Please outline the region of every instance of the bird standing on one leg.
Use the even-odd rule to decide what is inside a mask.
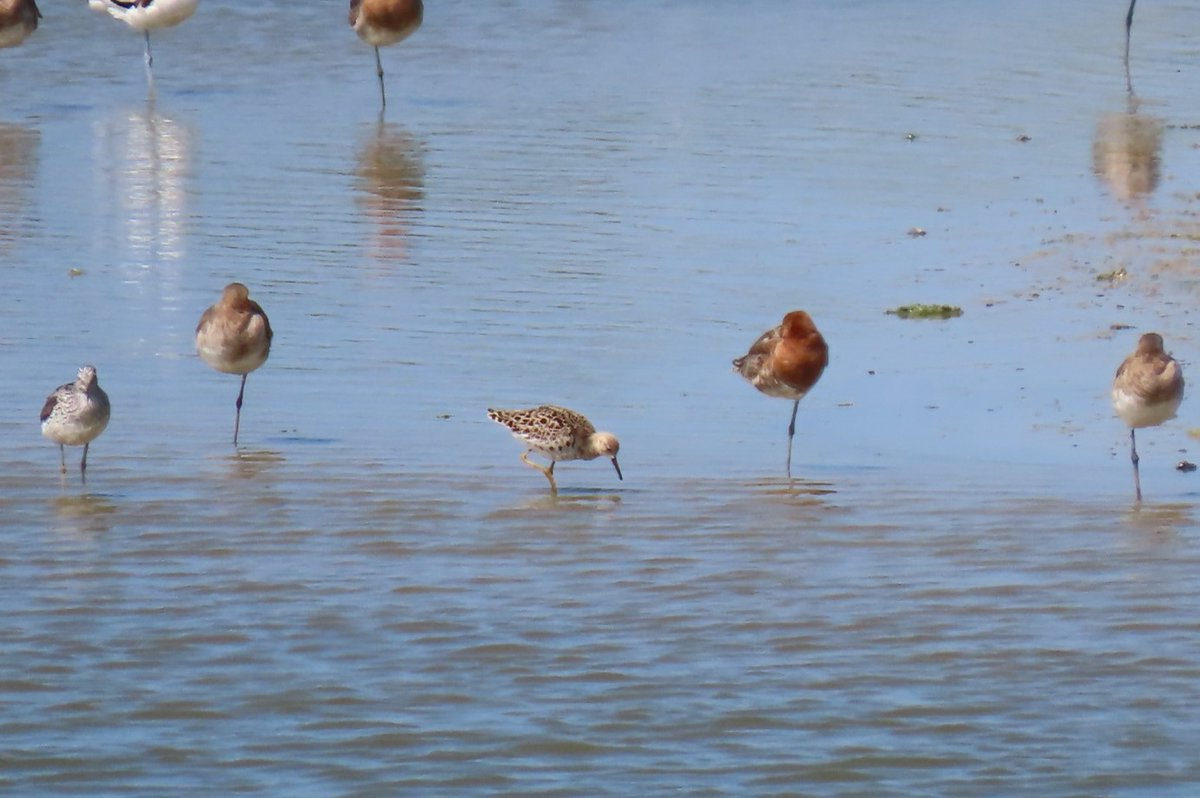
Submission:
[[[579,460],[591,460],[601,456],[610,458],[621,481],[623,477],[617,458],[619,443],[615,436],[606,432],[598,432],[588,419],[575,411],[552,405],[544,405],[534,408],[519,410],[487,409],[489,418],[508,427],[515,437],[529,447],[521,456],[522,461],[543,473],[549,481],[552,493],[557,493],[557,487],[553,472],[556,461]],[[528,455],[535,452],[551,460],[549,468],[529,460]]]
[[[1137,428],[1157,426],[1170,419],[1174,418],[1183,398],[1184,381],[1180,365],[1164,350],[1162,337],[1156,333],[1146,333],[1140,337],[1136,350],[1122,362],[1115,375],[1112,390],[1112,401],[1115,412],[1130,427],[1131,460],[1133,466],[1136,502],[1140,503],[1142,498],[1135,432]]]
[[[733,361],[733,370],[739,373],[759,391],[769,396],[790,399],[794,402],[788,434],[787,475],[791,476],[792,443],[795,432],[795,421],[799,402],[818,381],[828,363],[828,346],[806,311],[792,311],[786,315],[780,325],[763,333],[751,346],[747,354]]]
[[[48,396],[40,414],[43,435],[60,446],[60,471],[65,476],[66,470],[64,445],[84,445],[80,466],[81,481],[86,482],[87,455],[90,443],[104,431],[110,418],[110,404],[107,394],[99,387],[96,369],[88,364],[79,369],[76,381],[60,386]]]
[[[423,15],[423,0],[350,0],[349,24],[363,41],[374,47],[376,59],[382,106],[386,108],[386,95],[384,85],[384,75],[379,48],[401,42],[421,26]]]
[[[199,0],[89,0],[89,7],[97,11],[105,11],[111,16],[127,24],[133,29],[144,33],[145,43],[145,65],[148,79],[153,81],[152,66],[152,56],[150,46],[150,31],[175,26],[190,18],[196,9]]]
[[[249,299],[247,286],[235,281],[226,286],[219,301],[204,312],[196,329],[196,347],[201,358],[213,368],[224,373],[240,374],[242,378],[237,400],[233,444],[237,445],[245,383],[247,375],[261,366],[268,359],[273,333],[268,318],[260,305]]]
[[[0,0],[0,48],[14,47],[22,43],[38,26],[38,19],[42,16],[34,0]]]

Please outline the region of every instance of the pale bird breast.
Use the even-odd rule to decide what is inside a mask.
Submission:
[[[1112,394],[1112,401],[1115,412],[1128,426],[1134,429],[1156,426],[1175,417],[1182,400],[1182,394],[1168,400],[1151,403],[1138,393],[1115,387]]]

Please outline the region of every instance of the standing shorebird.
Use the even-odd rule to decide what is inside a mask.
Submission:
[[[107,395],[99,385],[96,370],[92,365],[86,365],[79,369],[76,381],[56,388],[47,398],[40,414],[43,435],[60,446],[61,474],[66,474],[65,445],[84,445],[80,468],[82,481],[86,482],[87,455],[90,443],[104,431],[110,418],[110,403]]]
[[[234,281],[226,286],[219,301],[204,312],[196,329],[196,347],[201,358],[213,368],[221,372],[241,375],[241,385],[237,399],[233,445],[237,445],[245,383],[248,374],[260,367],[268,358],[273,334],[268,318],[259,304],[249,299],[247,286]]]
[[[145,43],[145,63],[148,79],[153,80],[152,69],[152,57],[150,43],[150,31],[175,26],[190,18],[196,9],[199,0],[89,0],[89,7],[97,11],[105,11],[111,16],[125,23],[135,30],[144,33]]]
[[[794,400],[788,432],[787,474],[791,477],[791,458],[796,416],[799,402],[818,381],[828,363],[828,346],[807,312],[794,311],[787,314],[780,325],[763,333],[751,346],[747,354],[733,361],[733,370],[737,372],[761,392],[769,396]]]
[[[386,108],[386,95],[384,85],[384,75],[379,48],[401,42],[421,26],[423,15],[423,0],[350,0],[349,23],[361,40],[374,47],[376,59],[382,106]]]
[[[38,26],[38,19],[42,16],[34,0],[0,0],[0,48],[14,47],[22,43]]]
[[[1112,401],[1115,412],[1130,429],[1131,457],[1134,475],[1136,501],[1140,503],[1142,499],[1139,470],[1139,457],[1136,450],[1135,429],[1156,426],[1175,417],[1184,395],[1184,380],[1180,366],[1163,348],[1163,339],[1158,333],[1146,333],[1140,337],[1136,350],[1122,362],[1115,375],[1112,391]]]
[[[610,458],[620,480],[624,480],[617,459],[619,443],[615,436],[606,432],[597,432],[594,426],[583,415],[568,409],[551,405],[543,405],[531,409],[515,410],[487,409],[489,418],[508,427],[515,437],[529,447],[521,456],[522,461],[543,473],[550,482],[552,493],[558,493],[553,471],[556,461],[591,460],[601,456]],[[546,457],[552,462],[548,468],[532,461],[527,457],[532,451]]]

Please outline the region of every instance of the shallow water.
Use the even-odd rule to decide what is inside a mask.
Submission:
[[[1193,353],[1198,127],[1191,82],[1200,12],[1180,2],[1139,6],[1128,97],[1122,59],[1124,10],[1077,1],[936,9],[896,3],[651,4],[437,3],[414,38],[383,53],[391,103],[381,120],[372,55],[329,8],[207,1],[182,28],[154,34],[156,93],[148,98],[138,35],[83,9],[51,8],[26,46],[0,52],[0,525],[0,782],[6,794],[433,794],[1190,795],[1198,783],[1196,479],[1172,468],[1192,451],[1189,415],[1139,436],[1146,506],[1132,509],[1126,434],[1107,404],[1109,378],[1142,329],[1158,329],[1188,370]],[[783,479],[788,403],[763,398],[729,371],[729,360],[794,306],[809,309],[831,344],[831,367],[800,409],[793,483]],[[270,362],[248,379],[239,452],[229,446],[237,378],[207,370],[193,353],[194,323],[230,279],[246,282],[277,330]],[[485,407],[567,404],[621,437],[622,482],[604,461],[560,465],[557,501]],[[73,450],[65,482],[34,418],[46,393],[91,361],[113,402],[113,422],[91,449],[86,488]],[[949,322],[901,322],[883,310],[913,301],[961,304],[966,315]]]

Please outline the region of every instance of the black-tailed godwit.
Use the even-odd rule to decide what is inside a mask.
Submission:
[[[1162,337],[1156,333],[1146,333],[1140,337],[1135,351],[1124,360],[1116,372],[1112,389],[1112,401],[1115,412],[1130,429],[1131,458],[1134,475],[1136,501],[1140,503],[1142,499],[1135,429],[1157,426],[1174,417],[1183,399],[1184,381],[1180,365],[1164,350]]]
[[[361,40],[373,47],[375,51],[382,106],[386,108],[386,94],[384,86],[384,75],[379,48],[401,42],[421,26],[423,15],[423,0],[350,0],[349,23]]]
[[[765,332],[752,344],[747,354],[733,361],[733,370],[737,372],[761,392],[769,396],[793,400],[794,404],[788,429],[787,474],[791,475],[792,444],[795,432],[795,421],[799,402],[818,381],[828,363],[828,346],[807,312],[798,310],[787,313],[780,325]]]
[[[237,399],[233,443],[237,445],[244,391],[247,376],[266,362],[269,356],[273,333],[268,318],[260,305],[249,299],[247,286],[235,281],[226,286],[219,301],[204,312],[196,329],[196,348],[203,361],[219,372],[241,375],[241,385]]]

